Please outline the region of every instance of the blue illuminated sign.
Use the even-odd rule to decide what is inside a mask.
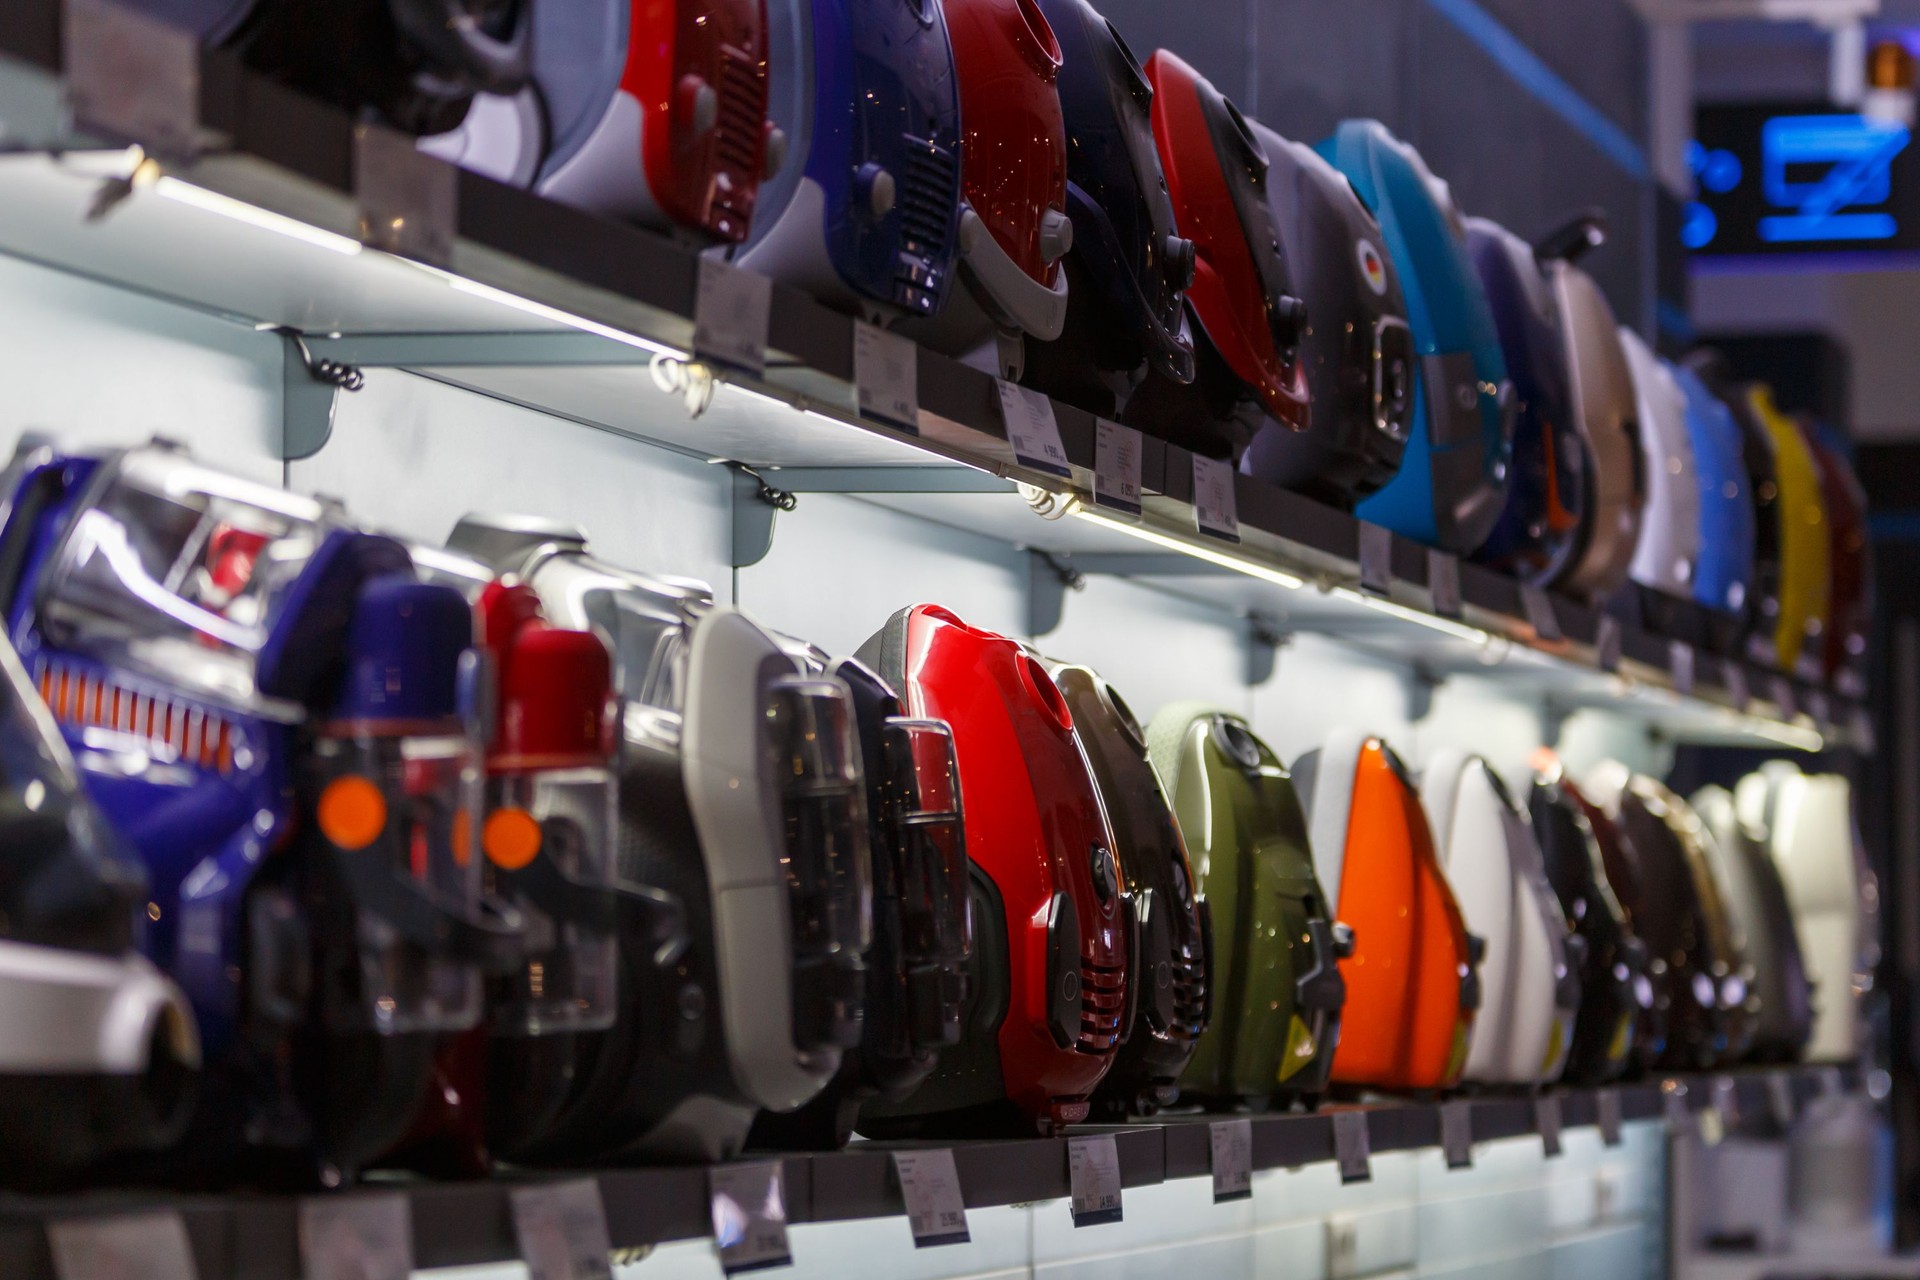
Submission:
[[[1844,251],[1913,250],[1920,247],[1920,206],[1920,178],[1909,128],[1823,107],[1799,105],[1710,107],[1701,109],[1689,158],[1697,195],[1686,211],[1680,234],[1687,248],[1697,254],[1766,254]]]

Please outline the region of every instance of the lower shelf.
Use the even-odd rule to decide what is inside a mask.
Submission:
[[[1067,1137],[1083,1133],[1115,1134],[1124,1187],[1139,1187],[1210,1175],[1209,1114],[1182,1114],[1122,1126],[1082,1128],[1060,1138],[909,1144],[859,1142],[837,1153],[748,1156],[747,1160],[782,1160],[789,1223],[830,1223],[905,1214],[889,1153],[899,1145],[952,1146],[966,1206],[980,1208],[1065,1198],[1069,1194]],[[257,1194],[194,1195],[118,1190],[49,1197],[0,1196],[0,1274],[12,1280],[56,1280],[44,1228],[49,1221],[155,1211],[177,1211],[188,1229],[200,1280],[280,1280],[300,1273],[297,1196]],[[1856,1068],[1798,1066],[1671,1077],[1622,1085],[1609,1090],[1557,1088],[1545,1095],[1558,1099],[1564,1129],[1599,1126],[1605,1092],[1616,1095],[1623,1122],[1716,1110],[1726,1131],[1764,1131],[1820,1096],[1861,1086]],[[404,1192],[410,1205],[415,1263],[421,1269],[511,1261],[519,1256],[507,1192],[516,1185],[580,1174],[504,1172],[489,1181],[434,1184],[405,1178],[381,1181],[377,1190]],[[1392,1100],[1325,1107],[1316,1112],[1251,1116],[1254,1171],[1334,1161],[1334,1111],[1356,1109],[1365,1115],[1371,1153],[1441,1147],[1441,1104]],[[701,1167],[655,1167],[596,1171],[613,1248],[623,1250],[711,1235],[707,1170]],[[1497,1141],[1539,1132],[1535,1097],[1516,1091],[1469,1095],[1473,1142]]]

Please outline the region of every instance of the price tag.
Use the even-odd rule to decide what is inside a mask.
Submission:
[[[1596,1096],[1597,1123],[1604,1147],[1619,1147],[1622,1142],[1623,1119],[1621,1097],[1616,1089],[1602,1089]]]
[[[1392,534],[1390,530],[1363,520],[1359,522],[1358,561],[1361,590],[1385,597],[1391,593],[1392,571]]]
[[[1556,643],[1564,638],[1552,600],[1545,590],[1529,584],[1522,584],[1520,588],[1524,615],[1541,642]]]
[[[411,1213],[406,1196],[399,1193],[355,1194],[303,1198],[299,1204],[298,1233],[304,1280],[410,1280],[414,1267]]]
[[[917,345],[908,338],[857,320],[854,327],[854,370],[858,412],[877,419],[918,434]]]
[[[1561,1103],[1558,1094],[1540,1094],[1535,1099],[1535,1112],[1536,1126],[1541,1136],[1545,1158],[1558,1158],[1562,1153],[1562,1133],[1563,1123]]]
[[[1141,486],[1143,439],[1138,431],[1100,418],[1096,425],[1096,457],[1094,499],[1096,504],[1134,517],[1141,514]]]
[[[1071,1193],[1071,1213],[1076,1228],[1122,1221],[1122,1183],[1115,1136],[1108,1134],[1071,1138],[1068,1143],[1068,1158]]]
[[[1783,1072],[1775,1072],[1767,1077],[1770,1109],[1775,1124],[1782,1130],[1791,1130],[1798,1116],[1798,1106],[1791,1076]]]
[[[1220,460],[1207,458],[1195,454],[1192,461],[1195,518],[1198,532],[1234,542],[1239,541],[1234,473],[1229,463]]]
[[[1840,1097],[1844,1091],[1844,1084],[1841,1072],[1838,1067],[1828,1066],[1820,1070],[1819,1081],[1821,1094],[1825,1097],[1834,1098]]]
[[[1817,728],[1824,734],[1830,734],[1833,729],[1830,698],[1824,690],[1814,689],[1809,692],[1807,699],[1807,708]]]
[[[703,255],[698,261],[693,344],[697,357],[763,375],[770,327],[771,278]]]
[[[1675,640],[1669,643],[1668,665],[1670,680],[1674,692],[1683,695],[1692,695],[1696,684],[1696,652],[1693,647],[1682,641]]]
[[[1343,1184],[1370,1181],[1370,1133],[1366,1112],[1359,1110],[1334,1111],[1331,1116],[1335,1143],[1336,1159]]]
[[[1716,1106],[1710,1105],[1697,1114],[1696,1120],[1697,1132],[1703,1144],[1709,1147],[1717,1146],[1723,1141],[1726,1133],[1726,1126],[1723,1116]]]
[[[557,1183],[515,1187],[509,1194],[519,1250],[533,1280],[611,1280],[610,1240],[601,1193],[596,1179],[586,1178]]]
[[[1774,676],[1771,682],[1772,700],[1778,708],[1781,721],[1792,722],[1798,718],[1799,710],[1797,695],[1791,680],[1783,676]]]
[[[1747,710],[1752,700],[1745,664],[1735,659],[1728,659],[1724,661],[1723,681],[1735,709],[1743,712]]]
[[[931,1247],[970,1242],[970,1235],[961,1185],[951,1149],[893,1152],[892,1159],[907,1211],[910,1227],[917,1247]]]
[[[419,150],[415,138],[384,126],[363,122],[355,126],[353,138],[353,182],[359,217],[359,239],[372,248],[444,268],[451,265],[458,218],[458,170],[448,163]]]
[[[136,141],[170,156],[193,156],[199,144],[199,47],[190,31],[125,5],[102,0],[67,0],[63,10],[65,66],[69,98],[75,119],[121,139]]]
[[[1596,665],[1600,671],[1610,673],[1619,670],[1622,654],[1622,631],[1618,620],[1609,614],[1602,614],[1598,620],[1595,643],[1596,653]]]
[[[60,1280],[197,1280],[197,1269],[183,1220],[177,1212],[157,1212],[88,1219],[72,1219],[50,1223],[46,1228],[55,1275]]]
[[[1440,1114],[1442,1147],[1447,1169],[1464,1169],[1472,1167],[1472,1104],[1465,1100],[1454,1100],[1442,1104]]]
[[[1050,398],[1038,392],[1001,379],[997,384],[1004,425],[1017,461],[1024,466],[1064,478],[1071,476],[1071,469]]]
[[[1695,1125],[1688,1101],[1686,1085],[1680,1081],[1668,1080],[1662,1084],[1663,1112],[1668,1133],[1672,1137],[1682,1137],[1694,1131]]]
[[[1776,666],[1778,658],[1777,650],[1769,634],[1761,630],[1756,630],[1749,635],[1747,648],[1749,660],[1759,666],[1770,668]]]
[[[1455,556],[1444,551],[1430,550],[1428,554],[1428,584],[1432,610],[1438,616],[1457,619],[1463,615],[1459,562]]]
[[[727,1275],[792,1264],[788,1240],[783,1171],[780,1161],[717,1165],[709,1168],[710,1208],[715,1243],[723,1269]]]
[[[1210,1126],[1211,1167],[1214,1203],[1251,1198],[1251,1184],[1253,1141],[1251,1119],[1242,1118],[1212,1122]]]

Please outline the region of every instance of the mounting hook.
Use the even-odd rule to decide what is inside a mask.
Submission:
[[[1257,612],[1246,615],[1246,682],[1251,687],[1257,687],[1269,682],[1275,673],[1279,651],[1291,642],[1291,634],[1284,630],[1276,620],[1266,615]]]

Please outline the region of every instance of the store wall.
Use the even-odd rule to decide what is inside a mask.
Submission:
[[[1343,118],[1375,116],[1419,148],[1437,173],[1450,182],[1466,212],[1499,220],[1524,237],[1537,237],[1577,210],[1595,206],[1608,210],[1614,238],[1587,262],[1624,320],[1646,330],[1652,320],[1652,179],[1646,154],[1649,123],[1648,30],[1628,0],[1543,3],[1539,0],[1216,0],[1198,22],[1193,7],[1161,0],[1095,0],[1143,59],[1164,45],[1192,63],[1249,113],[1288,137],[1316,143]]]
[[[157,433],[186,442],[205,460],[245,475],[343,499],[359,519],[437,546],[468,510],[516,511],[578,522],[606,558],[638,568],[702,578],[765,622],[843,653],[856,647],[899,608],[932,598],[985,626],[1020,635],[1026,625],[1026,560],[1015,548],[846,496],[806,495],[797,511],[779,516],[772,554],[736,576],[729,566],[729,476],[713,465],[403,372],[370,370],[365,391],[340,397],[334,437],[315,458],[285,465],[274,456],[282,355],[277,337],[23,263],[0,258],[0,448],[32,429],[80,446],[139,441]],[[1282,651],[1272,681],[1248,686],[1239,617],[1115,579],[1097,579],[1068,599],[1063,626],[1040,642],[1048,653],[1101,668],[1145,717],[1173,701],[1201,698],[1247,715],[1286,760],[1314,748],[1335,725],[1352,724],[1389,736],[1416,765],[1444,745],[1479,750],[1516,783],[1541,739],[1540,708],[1486,680],[1458,679],[1441,688],[1417,723],[1409,670],[1357,655],[1328,639],[1300,636]],[[1640,730],[1604,717],[1582,716],[1566,735],[1576,764],[1621,752],[1645,768],[1663,759]]]

